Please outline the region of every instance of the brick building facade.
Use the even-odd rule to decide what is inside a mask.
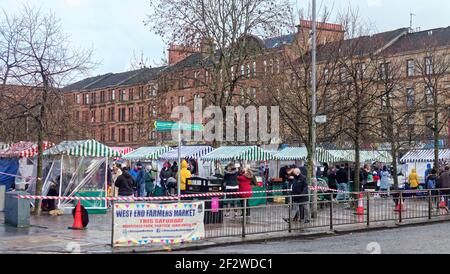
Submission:
[[[136,146],[144,144],[161,143],[167,139],[164,135],[159,136],[152,132],[151,125],[155,119],[168,119],[173,108],[179,105],[187,105],[193,112],[193,98],[202,97],[209,91],[207,87],[213,73],[209,69],[206,61],[207,57],[203,44],[196,48],[172,45],[169,47],[168,67],[146,69],[114,74],[107,74],[86,79],[64,88],[67,98],[73,101],[76,106],[73,111],[79,121],[90,125],[92,129],[85,134],[109,145],[123,145]],[[435,42],[437,50],[446,51],[450,49],[450,28],[443,28],[418,32],[412,32],[407,28],[400,29],[352,39],[344,39],[345,33],[341,25],[322,23],[318,25],[318,43],[320,48],[318,52],[318,73],[321,78],[326,72],[326,58],[356,41],[361,42],[361,53],[370,45],[372,52],[386,57],[383,62],[402,62],[402,72],[404,76],[402,88],[406,95],[395,103],[397,107],[407,109],[412,100],[422,100],[429,90],[420,81],[416,66],[417,62],[427,66],[431,62],[426,55],[427,42],[431,36]],[[266,97],[268,79],[272,75],[292,73],[287,58],[294,60],[303,56],[296,56],[295,46],[310,47],[308,41],[312,22],[302,20],[296,33],[263,40],[257,37],[251,36],[253,43],[257,49],[253,55],[237,65],[230,67],[232,77],[239,77],[239,84],[233,92],[236,102],[243,105],[248,104],[254,99]],[[422,111],[410,120],[410,130],[414,130],[414,126],[423,124],[430,116],[425,105]],[[449,88],[450,78],[447,71],[442,83],[444,89]],[[342,85],[343,81],[337,81],[334,85]],[[343,92],[337,88],[335,92]]]

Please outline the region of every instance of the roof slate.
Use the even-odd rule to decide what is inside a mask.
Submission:
[[[409,33],[401,38],[395,43],[386,49],[383,53],[390,54],[394,54],[403,52],[407,52],[421,50],[425,50],[430,47],[437,47],[450,46],[450,26],[445,28],[441,28],[428,30],[417,32]]]
[[[111,87],[116,87],[134,85],[148,82],[152,80],[155,80],[159,72],[163,70],[166,67],[159,67],[155,68],[147,68],[119,73],[110,73],[94,77],[87,78],[73,84],[67,86],[63,88],[63,91],[77,91],[88,90],[101,89]]]

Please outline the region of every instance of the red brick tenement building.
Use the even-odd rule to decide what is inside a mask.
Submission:
[[[137,146],[151,143],[156,140],[151,131],[156,117],[160,117],[162,97],[158,93],[157,76],[165,67],[147,68],[120,73],[110,73],[85,79],[70,85],[64,88],[65,96],[74,105],[73,114],[75,120],[86,126],[87,130],[78,138],[92,138],[111,146]]]
[[[276,85],[268,84],[275,79],[283,79],[277,84],[282,85],[289,81],[293,81],[295,62],[301,62],[301,58],[309,59],[311,22],[302,20],[295,33],[266,39],[261,39],[255,36],[248,36],[249,45],[254,51],[249,57],[229,66],[226,72],[215,73],[207,63],[211,45],[205,41],[197,47],[171,45],[168,50],[168,63],[166,67],[145,69],[120,73],[111,73],[82,80],[65,88],[66,95],[76,106],[72,113],[79,122],[90,126],[83,137],[94,138],[108,145],[123,146],[134,146],[167,143],[170,139],[170,134],[156,134],[153,130],[153,123],[156,119],[167,120],[175,106],[186,105],[193,111],[193,99],[208,94],[213,75],[223,75],[223,82],[235,79],[238,83],[233,89],[233,98],[227,104],[250,105],[253,99],[270,98],[267,94],[268,89],[276,89]],[[404,70],[405,95],[397,101],[398,107],[407,109],[411,101],[418,100],[426,95],[428,89],[417,84],[413,93],[411,72],[420,64],[430,65],[430,61],[424,57],[425,49],[420,42],[423,36],[432,37],[437,41],[439,48],[449,49],[450,43],[450,28],[446,28],[414,33],[407,29],[402,29],[346,40],[344,36],[345,32],[341,25],[324,23],[318,23],[318,79],[327,79],[331,73],[327,67],[326,60],[341,48],[356,41],[364,48],[368,45],[385,54],[388,62],[400,59]],[[407,124],[417,124],[429,119],[429,113],[424,110]],[[342,85],[343,81],[338,81],[338,86]],[[406,56],[408,60],[399,57]],[[338,68],[335,73],[339,74]]]

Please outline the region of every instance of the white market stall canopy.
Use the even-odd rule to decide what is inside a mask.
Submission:
[[[159,146],[157,147],[141,147],[134,151],[125,155],[121,158],[128,160],[154,160],[158,159],[161,155],[169,151],[170,149],[169,147],[165,146]]]
[[[253,161],[267,161],[273,159],[273,155],[269,152],[257,146],[224,146],[214,150],[201,158],[201,160],[206,161],[222,161],[226,160],[233,161],[239,160],[240,161],[244,160]]]
[[[306,147],[289,147],[277,152],[275,152],[274,157],[275,160],[284,161],[291,161],[306,160],[307,158],[308,153]],[[321,148],[317,148],[316,151],[316,161],[321,162],[328,162],[326,163],[338,161],[338,159],[335,159],[333,155],[328,152],[328,151]]]
[[[12,144],[8,147],[5,149],[0,151],[0,157],[8,158],[29,157],[34,157],[38,152],[38,144],[34,142],[24,142],[23,141],[16,143]],[[44,141],[43,144],[43,150],[45,150],[53,146],[54,146],[54,144],[50,142]]]
[[[425,162],[433,162],[434,160],[434,149],[422,149],[418,150],[412,150],[408,152],[401,158],[400,162],[404,163]],[[450,160],[450,149],[439,149],[439,151],[438,156],[440,161],[449,160]]]
[[[199,159],[213,150],[214,149],[210,146],[182,146],[180,151],[181,159]],[[178,160],[178,152],[179,148],[178,147],[163,154],[158,158],[161,160],[167,160],[174,161]]]
[[[375,150],[361,150],[360,153],[360,162],[374,162],[376,161],[384,163],[391,163],[392,161],[392,157],[389,151]],[[355,160],[355,151],[353,150],[326,150],[338,161],[343,161],[354,162]]]
[[[94,140],[81,140],[79,141],[64,141],[56,146],[46,150],[44,153],[44,156],[59,155],[66,155],[84,157],[120,157],[123,155],[119,152],[115,151],[111,148]]]

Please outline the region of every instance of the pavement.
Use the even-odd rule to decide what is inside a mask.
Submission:
[[[329,220],[331,212],[329,207],[319,208],[319,216],[308,224],[295,223],[292,227],[292,232],[288,232],[288,224],[281,219],[289,214],[286,205],[271,205],[252,208],[251,216],[246,225],[246,236],[242,238],[242,224],[240,218],[225,218],[223,224],[205,224],[206,239],[198,242],[173,246],[154,245],[141,247],[111,248],[111,212],[101,215],[90,215],[90,222],[87,229],[82,231],[67,229],[73,222],[72,215],[54,216],[44,215],[39,217],[31,216],[31,226],[27,228],[17,228],[4,224],[4,214],[0,211],[0,253],[140,253],[186,251],[193,251],[198,250],[206,252],[207,248],[268,241],[278,241],[284,239],[315,239],[327,236],[370,231],[409,225],[418,225],[428,222],[428,207],[426,202],[422,200],[412,200],[408,202],[406,211],[401,214],[411,219],[403,220],[399,225],[398,212],[392,211],[393,207],[390,201],[380,199],[372,202],[369,207],[370,213],[370,226],[366,226],[367,216],[358,216],[351,210],[346,209],[345,203],[333,205],[333,230],[330,230]],[[450,221],[450,214],[433,210],[432,222]]]
[[[262,242],[220,246],[214,246],[200,250],[178,251],[174,251],[175,254],[255,254],[366,254],[450,254],[450,238],[448,234],[450,224],[441,222],[417,226],[402,226],[395,229],[383,229],[362,231],[355,233],[335,234],[326,236],[314,237],[303,237],[299,239],[287,239]]]

